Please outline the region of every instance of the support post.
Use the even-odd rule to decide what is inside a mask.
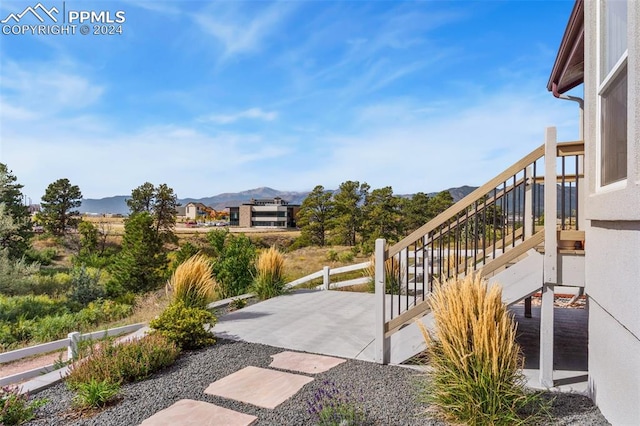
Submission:
[[[324,266],[323,269],[323,289],[325,290],[329,290],[330,288],[330,267],[328,266]]]
[[[389,343],[385,335],[386,307],[386,288],[385,265],[386,243],[385,239],[376,239],[375,244],[375,336],[375,361],[380,364],[387,364],[389,361]]]
[[[69,340],[67,358],[69,360],[75,360],[78,356],[78,344],[80,341],[81,334],[78,332],[73,332],[68,334],[68,338]]]
[[[557,133],[555,127],[548,127],[545,133],[545,175],[544,198],[545,238],[545,250],[543,276],[542,298],[540,320],[540,385],[547,387],[553,387],[553,363],[554,325],[554,285],[558,284],[557,228]]]

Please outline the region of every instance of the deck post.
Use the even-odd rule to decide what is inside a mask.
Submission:
[[[330,288],[330,267],[328,266],[324,266],[323,269],[323,290],[329,290]]]
[[[389,361],[389,342],[385,335],[386,308],[385,304],[386,300],[386,292],[385,261],[386,243],[385,239],[376,239],[375,244],[375,337],[375,361],[380,364],[387,364]]]
[[[557,133],[555,127],[547,127],[545,135],[545,175],[544,198],[545,236],[545,247],[542,296],[540,319],[540,375],[539,379],[541,385],[549,388],[553,386],[553,363],[554,325],[554,285],[558,284],[557,230]]]

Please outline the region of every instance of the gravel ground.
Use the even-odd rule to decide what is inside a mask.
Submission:
[[[326,372],[315,375],[315,379],[290,399],[273,410],[259,408],[251,405],[204,394],[204,390],[210,383],[250,365],[267,368],[271,360],[270,355],[278,353],[284,349],[257,344],[220,340],[213,346],[206,349],[184,353],[174,365],[144,381],[123,386],[121,393],[122,398],[118,403],[90,417],[79,417],[71,408],[72,395],[62,383],[36,394],[37,398],[46,398],[50,401],[36,412],[38,417],[28,425],[82,425],[123,426],[137,425],[158,411],[169,406],[178,400],[187,398],[204,401],[258,417],[257,425],[309,425],[314,423],[307,411],[307,401],[312,400],[316,391],[327,380],[334,382],[340,389],[351,394],[355,403],[364,409],[369,425],[444,425],[425,414],[426,407],[415,400],[416,386],[421,374],[412,369],[394,366],[383,366],[367,362],[350,360]],[[607,425],[606,420],[588,398],[579,395],[561,394],[555,396],[552,409],[554,421],[546,424],[569,425]]]

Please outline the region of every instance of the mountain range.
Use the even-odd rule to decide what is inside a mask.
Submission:
[[[183,206],[191,202],[195,203],[199,202],[218,210],[222,210],[227,207],[234,207],[239,205],[252,199],[259,199],[279,197],[287,201],[292,204],[301,204],[310,191],[301,192],[289,191],[282,191],[266,187],[262,187],[235,193],[224,193],[209,197],[199,198],[189,198],[179,199],[178,202]],[[129,211],[126,201],[131,196],[125,196],[121,195],[97,199],[83,199],[79,211],[84,214],[118,214],[127,215]],[[477,187],[463,186],[461,187],[448,189],[455,201],[459,200],[473,191]],[[431,197],[437,192],[427,194]],[[402,195],[406,197],[410,195]]]

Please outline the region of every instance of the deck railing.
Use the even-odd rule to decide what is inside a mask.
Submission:
[[[396,244],[389,248],[383,240],[377,240],[375,257],[376,267],[377,320],[380,329],[377,335],[377,356],[379,362],[385,362],[387,350],[385,343],[389,336],[415,318],[425,314],[428,310],[427,299],[435,283],[473,272],[486,276],[500,272],[531,248],[541,245],[544,240],[544,221],[562,229],[580,229],[581,191],[584,145],[582,141],[557,144],[552,140],[557,150],[557,181],[545,189],[545,144],[539,147]],[[558,198],[558,218],[544,218],[545,191],[555,191]]]

